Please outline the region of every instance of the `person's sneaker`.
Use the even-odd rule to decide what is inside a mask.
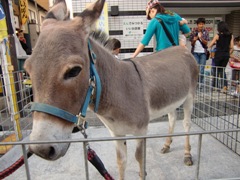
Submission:
[[[227,93],[228,88],[226,87],[228,86],[224,86],[222,90],[220,91],[223,93]]]

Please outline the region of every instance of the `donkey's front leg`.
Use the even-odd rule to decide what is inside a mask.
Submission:
[[[168,133],[171,134],[174,132],[175,125],[177,116],[176,111],[177,110],[172,111],[174,112],[168,113],[169,124],[169,128]],[[161,153],[164,153],[162,154],[169,152],[170,150],[170,145],[172,142],[172,137],[170,136],[168,137],[167,137],[163,148],[161,149]]]
[[[119,173],[119,180],[124,180],[124,176],[126,167],[127,159],[127,145],[125,140],[118,140],[120,141],[116,141],[116,147],[117,161]]]
[[[140,176],[140,180],[144,179],[143,178],[146,174],[146,172],[144,172],[143,167],[144,163],[143,165],[144,161],[143,162],[144,158],[143,160],[144,156],[144,151],[143,147],[144,149],[143,141],[142,139],[138,139],[137,142],[136,152],[135,153],[135,157],[139,164],[140,171],[139,176]]]

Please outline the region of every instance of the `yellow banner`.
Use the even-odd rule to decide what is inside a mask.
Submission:
[[[27,21],[29,16],[28,5],[28,0],[20,0],[19,4],[20,8],[21,23],[21,25],[24,25]]]
[[[12,104],[11,110],[12,109],[11,113],[14,114],[14,119],[11,118],[11,120],[15,120],[14,128],[15,130],[17,139],[20,140],[22,139],[22,134],[20,124],[20,115],[17,102],[18,102],[17,99],[15,85],[13,71],[14,70],[12,65],[11,63],[10,48],[9,50],[10,45],[8,39],[7,27],[5,15],[3,8],[0,3],[0,51],[1,64],[2,63],[0,68],[2,68],[3,74],[5,74],[4,78],[5,84],[5,91],[8,98],[7,98],[9,103],[7,104]]]
[[[7,28],[5,14],[2,6],[1,5],[0,3],[0,41],[4,40],[3,39],[8,37]]]
[[[96,29],[99,29],[103,31],[108,34],[109,34],[109,30],[108,17],[108,4],[105,2],[102,12],[99,18],[96,23]],[[92,3],[87,3],[86,6],[87,8],[91,6],[92,5],[94,4]]]
[[[109,32],[108,16],[108,6],[106,2],[104,5],[104,6],[103,10],[96,24],[97,25],[97,29],[99,29],[103,31],[108,34]]]

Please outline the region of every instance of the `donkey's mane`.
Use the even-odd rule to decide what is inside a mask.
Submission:
[[[95,40],[105,47],[108,42],[110,38],[104,31],[99,30],[95,30],[90,33],[90,37],[93,37],[91,38]]]
[[[91,32],[90,35],[91,38],[99,43],[108,51],[111,53],[112,53],[113,48],[113,44],[112,39],[107,33],[101,30],[95,30]]]
[[[90,33],[90,37],[99,43],[109,51],[110,51],[110,50],[107,45],[109,41],[110,37],[109,38],[108,34],[101,30],[95,30]]]

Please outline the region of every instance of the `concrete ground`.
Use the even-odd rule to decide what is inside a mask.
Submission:
[[[183,165],[184,141],[184,137],[174,137],[170,153],[165,154],[161,154],[160,151],[164,142],[164,138],[158,139],[151,139],[147,140],[147,168],[147,180],[191,180],[195,179],[197,156],[198,136],[191,136],[192,153],[194,165],[190,167]],[[56,161],[46,161],[34,155],[29,158],[30,175],[32,180],[41,180],[45,179],[56,180],[85,180],[85,174],[83,154],[83,145],[80,143],[72,143],[66,155],[58,160]],[[211,136],[209,135],[203,135],[202,152],[199,179],[203,180],[210,179],[228,179],[232,178],[236,179],[240,179],[240,173],[239,169],[240,165],[240,156],[236,155],[226,147]],[[106,168],[115,179],[118,179],[118,173],[116,161],[115,147],[113,142],[92,142],[90,145],[96,152],[103,162]],[[135,180],[139,179],[138,172],[138,165],[134,157],[135,143],[134,139],[127,142],[128,148],[128,162],[126,172],[126,180]],[[21,147],[18,146],[12,150],[0,159],[0,171],[9,163],[11,163],[20,156],[21,151]],[[168,126],[168,122],[158,122],[156,123],[150,123],[148,134],[163,134],[167,133]],[[109,137],[110,135],[107,129],[102,126],[89,127],[88,132],[89,138],[105,137]],[[6,180],[25,180],[27,179],[24,165],[14,173],[6,178]],[[103,179],[96,169],[88,162],[90,180],[97,180]],[[175,132],[183,132],[182,121],[177,121],[176,125]],[[193,124],[191,131],[202,131],[199,127]],[[77,139],[82,138],[81,133],[75,133],[72,138]]]

